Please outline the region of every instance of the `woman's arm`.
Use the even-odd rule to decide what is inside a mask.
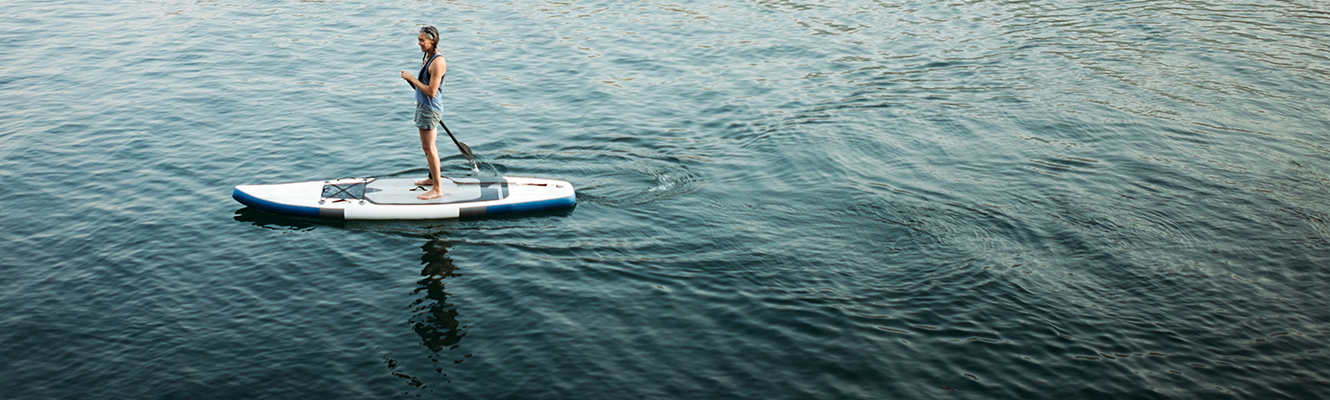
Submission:
[[[430,65],[430,81],[428,84],[420,81],[406,71],[401,71],[402,78],[406,80],[421,91],[428,97],[434,97],[442,83],[443,76],[446,72],[446,59],[441,57]]]
[[[430,65],[430,81],[427,87],[421,89],[427,97],[434,97],[442,84],[442,80],[446,72],[446,59],[441,57]]]

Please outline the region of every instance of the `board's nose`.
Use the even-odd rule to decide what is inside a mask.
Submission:
[[[281,196],[280,194],[281,190],[275,186],[281,185],[237,185],[233,190],[233,197],[238,200],[242,197],[247,197],[267,201],[279,201]]]

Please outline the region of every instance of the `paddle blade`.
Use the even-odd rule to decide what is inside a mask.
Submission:
[[[441,126],[456,145],[465,158],[473,164],[473,171],[478,173],[479,171],[475,161],[474,156],[469,146],[457,140],[445,124],[440,121]]]
[[[458,147],[461,152],[469,161],[474,162],[474,156],[470,148],[464,143],[458,142]]]

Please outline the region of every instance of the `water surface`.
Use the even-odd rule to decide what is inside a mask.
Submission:
[[[19,1],[8,2],[0,34],[0,349],[0,398],[82,398],[944,398],[1330,398],[1330,34],[1330,9],[1315,1],[955,1],[471,2]],[[565,179],[579,188],[577,208],[554,213],[468,221],[332,223],[275,217],[230,200],[233,185],[371,176],[424,176],[424,164],[411,120],[413,98],[397,74],[419,66],[414,31],[426,23],[442,29],[448,66],[445,123],[476,152],[484,174]],[[471,166],[441,140],[446,174],[465,175]]]

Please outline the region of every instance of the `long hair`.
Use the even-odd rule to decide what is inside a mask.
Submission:
[[[438,53],[438,44],[440,40],[439,30],[433,26],[426,26],[420,29],[420,32],[423,33],[432,40],[432,47],[422,55],[422,63],[426,62],[432,55]]]

